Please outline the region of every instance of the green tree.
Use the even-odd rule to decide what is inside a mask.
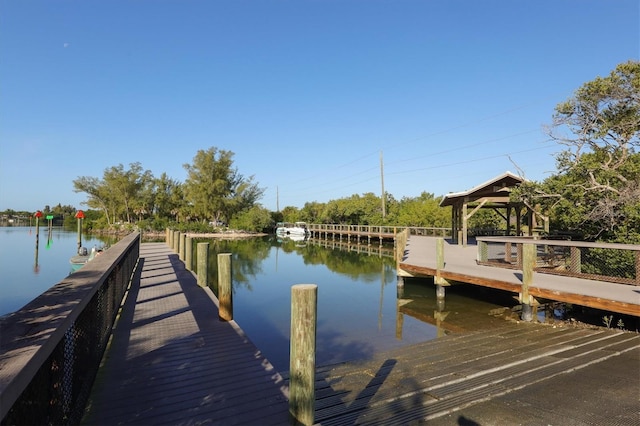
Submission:
[[[160,218],[172,218],[177,220],[177,214],[184,205],[183,198],[182,187],[181,183],[168,177],[167,173],[162,173],[160,177],[154,180],[154,206],[153,210],[156,216]]]
[[[292,206],[285,206],[281,211],[282,221],[285,222],[294,222],[303,220],[302,217],[300,210],[296,207]]]
[[[540,184],[532,183],[523,186],[516,194],[531,206],[540,203],[550,215],[552,225],[567,230],[580,230],[587,239],[637,241],[637,230],[640,223],[640,159],[636,151],[640,143],[640,61],[630,61],[619,65],[607,77],[598,77],[579,88],[573,97],[557,106],[552,123],[547,130],[548,134],[565,148],[557,157],[558,172]]]
[[[212,147],[207,150],[199,150],[193,160],[193,164],[183,164],[189,175],[184,184],[184,194],[188,203],[188,207],[193,215],[204,222],[209,220],[222,221],[229,221],[235,214],[251,207],[262,196],[264,189],[260,188],[253,180],[253,176],[246,178],[233,167],[233,152]]]
[[[105,183],[100,179],[96,177],[82,176],[73,181],[74,188],[74,192],[82,192],[87,194],[87,200],[84,204],[91,208],[102,210],[108,225],[112,224],[112,219],[115,215],[115,199]]]
[[[117,213],[122,214],[125,221],[132,223],[131,214],[137,210],[140,211],[144,209],[145,203],[143,192],[146,186],[152,182],[152,175],[150,171],[144,171],[140,162],[130,163],[130,168],[126,171],[123,165],[113,166],[105,170],[103,180],[105,184],[109,189],[116,201],[117,209]]]
[[[271,216],[268,210],[259,205],[254,205],[254,206],[236,215],[230,223],[230,226],[235,229],[242,229],[242,230],[259,232],[268,229],[271,224]]]
[[[300,211],[300,220],[310,223],[317,223],[321,222],[322,213],[326,206],[324,203],[314,202],[306,202],[303,207]]]
[[[450,208],[441,208],[439,204],[442,198],[436,197],[432,193],[422,192],[419,197],[405,197],[400,200],[396,220],[397,224],[403,226],[430,227],[446,227],[450,226],[451,218]]]

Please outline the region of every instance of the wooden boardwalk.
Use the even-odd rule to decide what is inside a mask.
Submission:
[[[640,316],[640,287],[632,285],[546,274],[534,272],[533,285],[529,287],[529,292],[533,297],[576,304],[629,315]],[[518,293],[522,283],[522,271],[480,265],[476,263],[477,249],[475,245],[462,246],[445,242],[445,266],[440,275],[445,279],[500,289]],[[406,245],[403,259],[399,263],[399,273],[411,276],[436,276],[436,238],[411,235]]]
[[[138,286],[134,283],[128,295],[94,387],[84,423],[93,425],[136,424],[272,424],[277,425],[286,424],[288,420],[287,388],[282,378],[245,335],[235,322],[219,322],[216,302],[209,290],[198,287],[194,276],[164,243],[143,243],[140,252],[141,269]]]
[[[451,335],[431,341],[375,355],[369,359],[318,367],[316,371],[316,423],[323,425],[350,425],[359,424],[400,425],[423,423],[439,425],[478,424],[636,424],[640,419],[637,397],[640,373],[640,334],[615,330],[567,328],[505,321],[503,328],[467,334]],[[130,290],[96,381],[83,423],[92,425],[137,424],[288,425],[288,384],[286,372],[278,373],[234,322],[220,322],[215,299],[208,290],[197,286],[195,278],[164,243],[146,243],[141,245],[139,276]]]

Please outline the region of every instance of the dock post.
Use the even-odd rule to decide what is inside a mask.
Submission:
[[[436,298],[442,300],[445,298],[445,290],[444,286],[449,283],[445,279],[441,277],[441,270],[444,269],[445,264],[444,257],[444,238],[437,238],[436,245],[436,276],[434,281],[436,285]]]
[[[218,289],[219,311],[219,317],[220,321],[231,321],[233,318],[232,284],[231,253],[221,253],[217,255],[218,267]]]
[[[193,238],[189,236],[187,236],[185,240],[185,265],[187,269],[187,270],[192,271],[193,269]]]
[[[170,229],[167,227],[165,230],[165,243],[168,245],[170,245]]]
[[[523,274],[522,289],[520,296],[520,300],[522,308],[522,312],[521,319],[524,321],[532,321],[532,301],[529,292],[529,287],[533,282],[533,272],[536,262],[536,244],[528,243],[523,244],[522,263],[522,270]]]
[[[169,248],[172,248],[173,246],[173,232],[171,229],[167,228],[167,244]]]
[[[179,259],[183,261],[184,263],[185,257],[185,250],[186,238],[186,234],[181,232],[180,237],[178,254],[179,254]]]
[[[581,252],[579,248],[577,247],[572,246],[571,248],[570,246],[570,263],[569,270],[574,273],[581,273]]]
[[[315,367],[317,312],[317,284],[298,284],[291,287],[291,301],[290,373],[289,417],[292,424],[314,425],[315,397]]]
[[[174,231],[173,234],[172,249],[176,254],[178,251],[179,242],[180,236],[180,231]]]
[[[207,281],[208,273],[208,256],[209,242],[197,243],[197,282],[199,286],[203,287],[207,287],[208,283]]]

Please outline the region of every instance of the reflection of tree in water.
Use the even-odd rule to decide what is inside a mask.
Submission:
[[[333,272],[350,277],[354,281],[374,282],[379,283],[380,281],[381,265],[385,265],[385,282],[395,279],[395,261],[390,257],[369,256],[361,253],[357,253],[313,245],[307,247],[302,254],[305,264],[318,265],[324,265]]]
[[[198,242],[209,242],[208,278],[210,286],[216,295],[218,294],[218,276],[217,255],[221,253],[232,253],[232,278],[234,290],[239,286],[243,286],[252,291],[250,279],[254,277],[262,272],[262,263],[269,255],[271,245],[267,239],[259,238],[249,238],[251,239],[231,240],[222,240],[218,239],[204,240],[196,241]]]
[[[360,281],[370,283],[379,283],[381,279],[381,267],[384,266],[384,282],[390,282],[395,280],[395,263],[392,258],[345,251],[335,248],[327,248],[289,239],[278,239],[271,237],[232,240],[210,239],[199,239],[193,241],[193,263],[197,266],[197,242],[209,242],[208,278],[210,286],[217,296],[218,278],[217,255],[221,253],[232,253],[232,275],[234,290],[240,285],[252,291],[251,281],[258,275],[262,273],[262,262],[269,257],[272,247],[276,247],[284,253],[296,253],[302,256],[305,265],[324,265],[331,271],[348,277],[354,281]]]

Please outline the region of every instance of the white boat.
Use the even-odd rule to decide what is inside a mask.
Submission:
[[[276,235],[281,236],[292,236],[307,237],[310,233],[305,222],[297,222],[293,223],[283,222],[278,222],[276,226]]]

